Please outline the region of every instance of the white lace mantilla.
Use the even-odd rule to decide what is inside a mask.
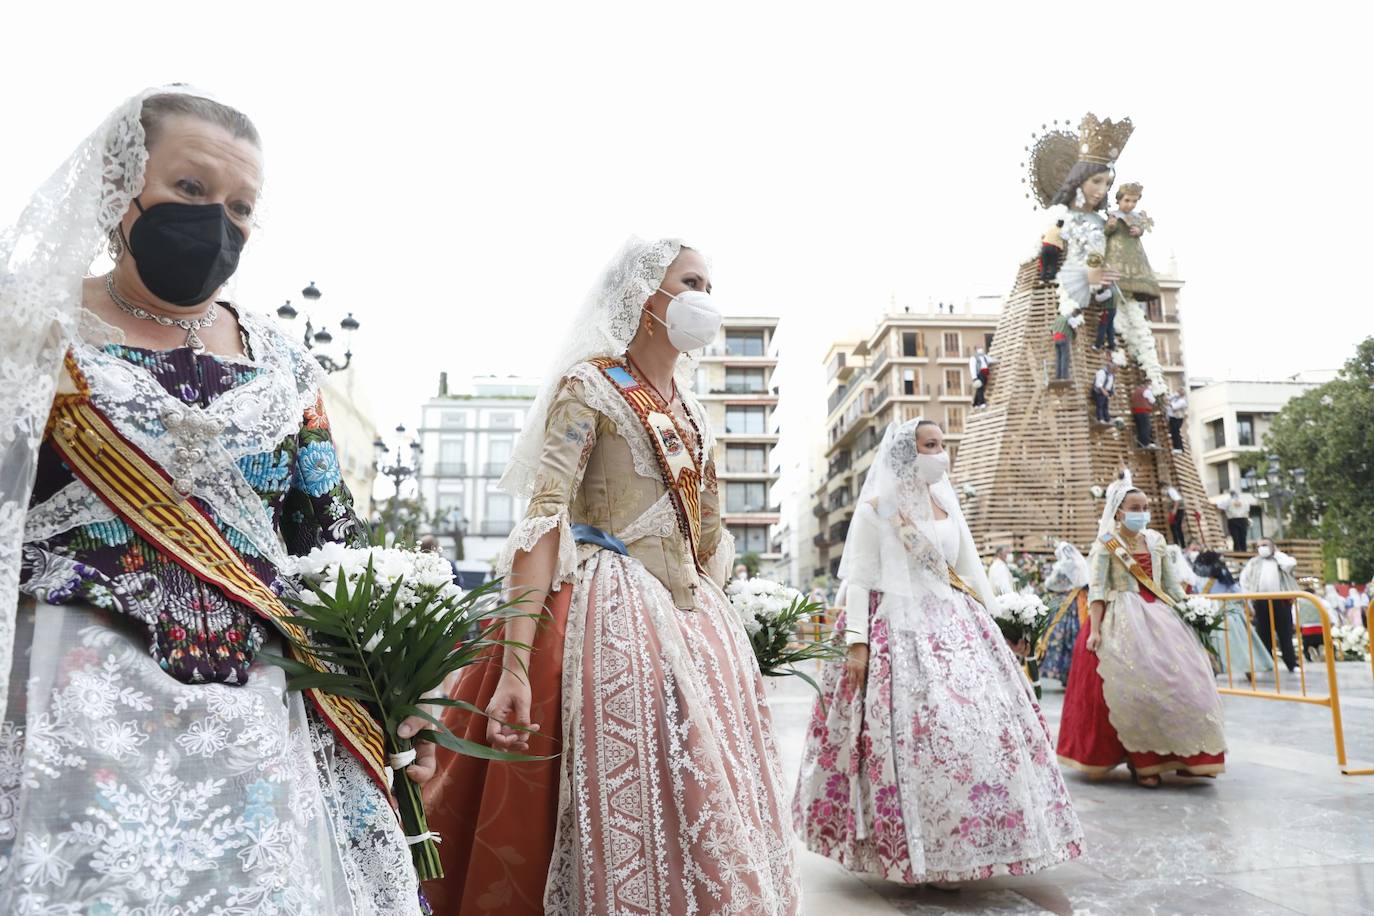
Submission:
[[[408,848],[386,798],[350,754],[338,747],[331,732],[308,712],[301,694],[286,692],[283,672],[259,662],[245,686],[187,685],[168,677],[146,651],[140,631],[107,627],[88,606],[39,606],[22,612],[18,627],[32,651],[16,661],[9,708],[0,727],[0,913],[253,916],[376,916],[419,913],[417,888]]]
[[[305,410],[314,405],[319,393],[319,364],[268,320],[246,311],[240,317],[254,351],[254,359],[241,362],[260,370],[254,378],[220,396],[206,409],[184,403],[165,390],[149,371],[83,340],[73,344],[73,356],[90,387],[92,401],[118,431],[215,512],[220,521],[242,534],[260,554],[275,564],[285,558],[285,550],[263,500],[244,477],[237,463],[238,458],[270,452],[299,430]],[[52,498],[61,504],[49,508],[48,501],[34,509],[40,520],[34,525],[51,536],[103,518],[98,498],[78,480]]]

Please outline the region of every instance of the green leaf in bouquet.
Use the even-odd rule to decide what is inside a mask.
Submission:
[[[421,718],[433,724],[436,728],[423,730],[413,736],[412,741],[429,740],[447,749],[470,756],[479,757],[483,759],[509,761],[536,761],[552,759],[558,755],[537,756],[501,751],[454,735],[442,722],[419,706],[408,706],[397,711],[407,716],[413,716]],[[472,749],[480,749],[480,754]]]

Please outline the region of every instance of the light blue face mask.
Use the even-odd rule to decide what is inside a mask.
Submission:
[[[1149,511],[1128,511],[1124,513],[1123,523],[1126,528],[1134,532],[1138,533],[1146,529],[1150,521],[1151,515]]]

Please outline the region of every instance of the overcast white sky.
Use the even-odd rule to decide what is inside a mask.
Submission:
[[[867,325],[894,297],[899,305],[1007,292],[1019,260],[1033,251],[1043,220],[1022,197],[1022,147],[1042,121],[1130,115],[1138,128],[1119,164],[1119,180],[1141,181],[1157,230],[1146,242],[1157,267],[1177,256],[1190,369],[1194,375],[1268,377],[1339,366],[1374,328],[1366,269],[1374,235],[1367,195],[1371,143],[1368,14],[1356,3],[1093,4],[649,3],[275,4],[12,4],[0,70],[4,131],[0,221],[9,222],[32,190],[119,100],[150,83],[193,81],[248,112],[264,134],[269,185],[261,227],[245,255],[235,295],[242,304],[270,311],[313,279],[325,293],[320,316],[334,322],[351,310],[364,326],[354,348],[379,427],[415,421],[440,372],[542,374],[562,328],[606,259],[628,234],[683,234],[713,257],[717,297],[735,314],[781,314],[788,337],[781,377],[788,412],[823,437],[820,359],[828,342]]]

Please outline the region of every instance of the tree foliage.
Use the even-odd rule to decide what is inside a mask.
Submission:
[[[1356,581],[1366,581],[1374,576],[1374,336],[1363,341],[1336,379],[1290,400],[1275,417],[1265,441],[1267,448],[1279,457],[1283,469],[1305,468],[1308,491],[1294,508],[1294,534],[1306,527],[1326,541],[1329,555],[1349,557]]]

